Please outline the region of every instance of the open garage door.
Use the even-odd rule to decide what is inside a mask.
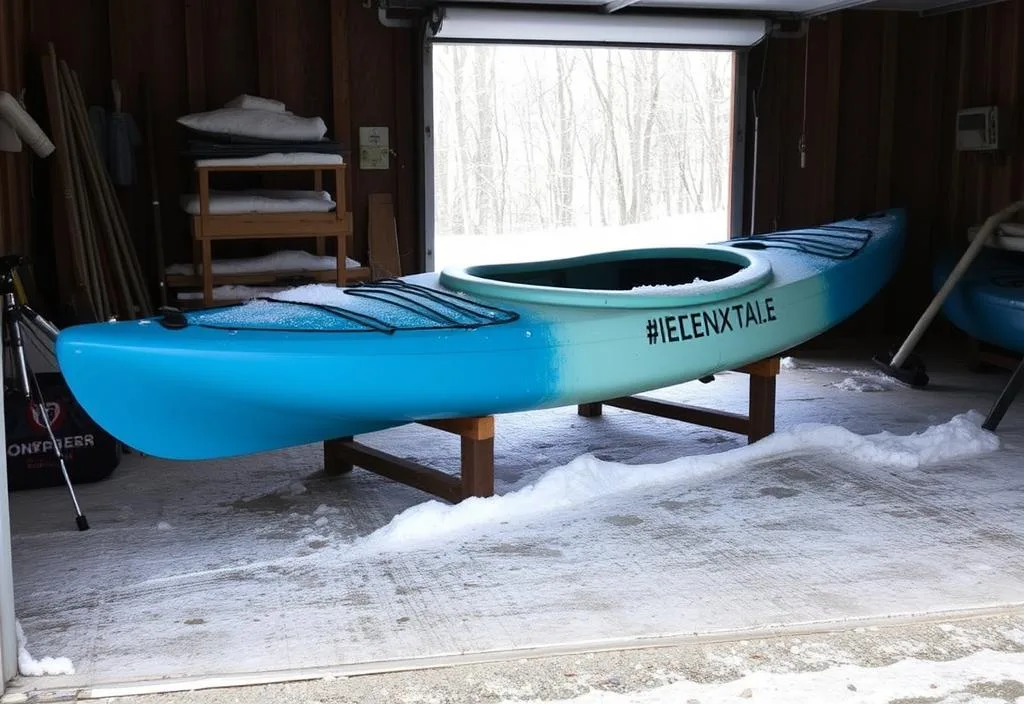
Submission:
[[[446,6],[438,9],[431,29],[433,42],[558,44],[564,46],[591,46],[683,48],[688,47],[749,48],[763,39],[768,29],[767,21],[759,18],[726,18],[636,14],[626,15],[601,14],[555,10],[512,10],[476,7]]]
[[[438,270],[451,265],[567,256],[628,246],[696,244],[724,239],[736,231],[742,210],[743,122],[747,51],[766,38],[771,23],[764,17],[685,16],[663,12],[614,12],[571,10],[557,7],[505,8],[452,4],[435,8],[424,38],[424,185],[425,269]]]

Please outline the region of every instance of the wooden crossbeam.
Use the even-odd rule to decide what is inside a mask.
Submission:
[[[615,398],[599,402],[580,404],[577,413],[584,417],[597,417],[601,415],[603,405],[615,407],[746,435],[750,444],[774,433],[775,427],[776,379],[780,371],[780,357],[774,357],[746,365],[736,370],[749,375],[749,392],[748,411],[746,415],[635,395]]]
[[[472,496],[490,497],[494,492],[494,445],[495,425],[493,416],[485,416],[424,421],[420,424],[461,436],[461,474],[455,476],[431,467],[399,457],[363,444],[350,437],[329,440],[324,443],[324,471],[332,476],[350,472],[356,466],[418,489],[453,503]]]

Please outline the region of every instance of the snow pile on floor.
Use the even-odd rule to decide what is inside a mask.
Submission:
[[[889,390],[891,386],[861,378],[852,377],[848,377],[841,381],[827,384],[828,387],[846,391],[861,392],[880,392]]]
[[[789,370],[804,369],[818,372],[849,375],[841,380],[825,384],[826,387],[833,388],[844,391],[859,392],[881,392],[901,388],[901,383],[879,371],[851,369],[829,366],[821,366],[813,364],[799,362],[796,358],[789,356],[780,358],[780,368]]]
[[[1024,664],[1024,653],[1009,653],[984,650],[963,658],[949,661],[902,660],[891,665],[876,668],[846,665],[810,672],[752,672],[732,681],[704,683],[681,681],[646,691],[626,694],[594,690],[578,698],[545,702],[530,701],[534,704],[681,704],[688,702],[703,704],[729,704],[766,702],[792,704],[880,704],[885,702],[916,701],[938,704],[1001,704],[1024,701],[1019,695]],[[507,700],[501,704],[524,704],[523,700]]]
[[[540,514],[549,513],[584,504],[599,498],[640,488],[699,481],[744,471],[754,465],[789,456],[825,453],[867,464],[907,468],[968,457],[997,450],[1001,444],[998,436],[982,428],[983,417],[974,410],[918,433],[902,436],[887,431],[862,436],[835,425],[803,424],[749,445],[714,454],[681,457],[664,463],[632,465],[601,460],[590,454],[583,455],[565,465],[551,469],[533,483],[505,494],[485,498],[473,497],[454,505],[433,500],[410,507],[380,529],[356,542],[355,548],[373,552],[411,548],[473,528],[500,526]]]
[[[19,673],[24,676],[32,676],[74,674],[75,670],[71,660],[66,657],[44,657],[39,660],[34,659],[27,649],[27,640],[20,622],[16,620],[16,629],[18,648],[18,657]]]

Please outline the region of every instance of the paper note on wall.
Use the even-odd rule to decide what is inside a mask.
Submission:
[[[360,153],[360,169],[384,170],[388,169],[390,152],[388,127],[359,127]]]

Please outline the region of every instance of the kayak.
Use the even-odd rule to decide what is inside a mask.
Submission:
[[[889,281],[902,257],[906,226],[904,210],[895,209],[815,227],[750,236],[699,246],[636,248],[551,260],[469,266],[345,286],[312,284],[230,305],[186,311],[169,310],[148,319],[75,325],[60,331],[56,347],[59,365],[77,401],[102,428],[139,452],[169,459],[192,460],[237,456],[361,434],[418,421],[501,414],[593,402],[682,383],[776,355],[831,328],[864,306]]]
[[[953,287],[942,307],[943,315],[956,327],[977,340],[1017,353],[1024,353],[1024,252],[1014,251],[1009,247],[985,247],[977,256],[958,283]],[[956,259],[950,255],[940,259],[933,269],[933,288],[939,290],[956,264]]]

